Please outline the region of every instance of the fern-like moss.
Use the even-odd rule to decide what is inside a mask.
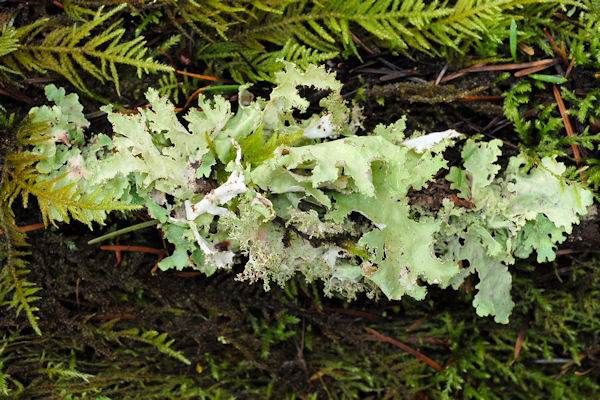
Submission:
[[[41,331],[37,322],[38,317],[34,313],[39,309],[32,305],[33,302],[40,299],[35,293],[39,290],[34,284],[26,280],[25,276],[29,273],[26,262],[23,257],[29,253],[15,250],[15,246],[21,246],[26,245],[24,235],[14,223],[14,215],[9,207],[4,203],[0,209],[0,226],[4,233],[4,245],[6,256],[0,271],[0,306],[6,306],[10,309],[16,309],[17,316],[24,310],[31,326],[38,335],[41,335]],[[9,297],[12,292],[12,298]]]
[[[214,73],[219,75],[227,71],[235,81],[242,83],[248,81],[262,81],[275,82],[274,74],[284,68],[284,61],[292,62],[303,70],[310,64],[319,64],[340,55],[337,50],[329,51],[321,51],[298,43],[290,39],[285,43],[281,49],[269,52],[265,52],[254,48],[248,48],[239,43],[231,42],[221,42],[203,47],[198,51],[198,58],[206,62],[214,69]]]
[[[29,195],[37,198],[44,224],[52,223],[56,218],[67,221],[71,217],[90,226],[93,221],[103,221],[108,210],[132,210],[136,206],[120,204],[111,194],[106,194],[101,187],[90,194],[83,194],[76,184],[61,185],[62,176],[48,180],[34,167],[44,157],[26,152],[27,147],[51,139],[47,134],[49,124],[42,122],[36,122],[26,119],[20,126],[13,139],[14,143],[7,143],[0,179],[0,195],[4,200],[0,209],[0,227],[4,234],[3,246],[5,255],[0,270],[0,306],[16,309],[16,313],[25,312],[32,328],[36,333],[41,334],[35,313],[38,309],[30,304],[39,299],[35,294],[40,290],[27,280],[26,276],[29,272],[25,258],[29,254],[15,248],[27,246],[25,235],[16,225],[12,205],[20,194],[27,208]]]
[[[394,48],[405,49],[411,48],[429,53],[436,53],[436,46],[451,47],[461,52],[465,50],[463,42],[467,43],[472,39],[481,39],[496,27],[506,25],[513,16],[508,14],[512,10],[518,10],[527,4],[548,2],[559,4],[565,2],[553,0],[460,0],[452,5],[445,3],[441,5],[436,2],[427,3],[421,0],[393,1],[385,0],[365,2],[358,0],[335,0],[321,3],[295,2],[287,6],[281,17],[272,13],[262,15],[261,21],[252,28],[242,32],[235,38],[251,47],[260,48],[265,41],[283,46],[287,40],[292,39],[323,51],[332,51],[338,49],[337,42],[356,52],[353,36],[366,33]]]
[[[181,353],[171,348],[171,346],[174,342],[174,340],[167,341],[167,333],[160,333],[154,330],[142,331],[136,328],[118,331],[113,329],[114,325],[118,322],[118,319],[114,319],[104,324],[98,329],[98,333],[105,338],[114,341],[118,342],[123,339],[126,339],[143,343],[150,345],[154,347],[161,352],[188,365],[192,363]]]
[[[64,26],[55,26],[55,21],[45,18],[17,29],[5,29],[0,40],[0,70],[7,72],[17,72],[24,76],[27,71],[45,72],[47,70],[53,71],[65,77],[78,89],[91,96],[93,94],[78,71],[83,70],[101,82],[112,81],[119,94],[119,76],[116,65],[135,66],[140,77],[143,72],[172,72],[172,67],[161,64],[150,57],[145,57],[147,50],[145,39],[141,36],[129,41],[121,41],[126,29],[119,27],[119,20],[101,32],[94,31],[127,5],[123,4],[105,13],[102,8],[95,12],[92,19],[80,25]]]

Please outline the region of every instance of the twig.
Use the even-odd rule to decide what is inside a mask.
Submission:
[[[446,82],[459,77],[467,73],[476,72],[505,71],[522,69],[540,66],[545,65],[549,66],[554,64],[558,61],[555,59],[544,59],[536,61],[521,63],[516,63],[496,65],[487,65],[477,64],[467,68],[458,71],[454,73],[447,76],[440,80],[441,83]]]
[[[176,272],[171,274],[177,276],[182,277],[193,277],[201,275],[203,275],[203,273],[199,271],[191,271],[187,272]]]
[[[130,245],[106,245],[100,247],[101,250],[116,251],[122,251],[141,252],[159,255],[164,255],[167,251],[164,249],[157,249],[149,247],[144,246]]]
[[[471,67],[471,70],[468,72],[478,72],[499,71],[503,71],[523,69],[528,68],[545,65],[553,65],[556,63],[556,59],[543,59],[538,61],[520,63],[516,63],[497,65],[483,66]]]
[[[34,104],[34,102],[30,97],[19,91],[15,91],[11,86],[12,91],[8,91],[4,90],[4,89],[0,89],[0,94],[4,95],[13,99],[24,103],[30,105],[30,106]],[[9,88],[5,86],[5,89],[7,89]]]
[[[445,74],[448,68],[448,64],[445,64],[441,71],[439,73],[436,79],[434,84],[438,86],[441,80]]]
[[[121,251],[119,250],[115,250],[116,261],[115,266],[115,267],[119,266],[122,260]],[[116,245],[120,245],[120,236],[117,236],[115,242]]]
[[[383,82],[401,78],[408,76],[415,76],[420,74],[416,71],[412,70],[402,70],[398,71],[394,71],[383,76],[378,79]]]
[[[567,70],[565,74],[565,78],[568,78],[572,71],[574,65],[575,59],[575,57],[574,56],[571,60],[571,61],[568,66]]]
[[[160,52],[169,59],[170,64],[173,66],[175,66],[175,64],[173,60],[167,52],[159,46],[157,46],[157,50]]]
[[[560,373],[556,376],[554,378],[555,381],[557,381],[576,363],[574,360],[570,360],[570,361],[564,364],[561,369]],[[584,353],[580,353],[578,356],[580,362],[588,357],[588,354]],[[593,354],[599,351],[600,350],[600,346],[599,346],[589,351],[589,354]]]
[[[45,225],[43,223],[39,223],[37,224],[29,225],[21,227],[19,227],[19,231],[20,230],[23,232],[27,232],[41,229],[45,228]],[[1,228],[0,231],[0,235],[4,234],[4,232]]]
[[[544,32],[545,34],[548,38],[552,47],[557,55],[561,58],[565,65],[567,65],[568,64],[568,60],[566,56],[566,52],[564,53],[562,52],[549,32],[547,28],[544,28]]]
[[[146,228],[152,226],[156,225],[160,222],[157,220],[144,221],[145,222],[134,225],[109,233],[88,241],[88,244],[95,244],[100,242],[111,238],[117,236],[134,231]]]
[[[578,27],[579,28],[583,29],[587,28],[582,24],[575,20],[570,18],[563,14],[558,12],[557,12],[553,14],[553,16],[561,20],[568,22],[573,25]]]
[[[568,59],[565,46],[564,41],[561,40],[560,47],[561,52],[560,54],[566,66],[568,63]]]
[[[556,64],[556,62],[554,62],[555,63],[541,65],[528,68],[521,70],[518,71],[514,73],[514,77],[520,77],[524,76],[541,71],[550,67]]]
[[[368,327],[364,327],[365,330],[370,333],[377,337],[380,341],[384,341],[394,345],[423,361],[439,372],[443,372],[444,370],[440,365],[430,358],[415,350],[409,346],[396,340],[382,334],[373,329]]]
[[[390,62],[381,57],[377,57],[377,60],[388,67],[392,69],[392,70],[399,71],[401,70],[401,68]]]
[[[355,34],[351,32],[351,36],[354,42],[358,44],[370,54],[372,55],[376,53],[372,50],[361,41]]]
[[[518,336],[515,345],[513,358],[511,362],[510,363],[511,366],[515,363],[520,353],[525,337],[525,336],[527,329],[527,323],[524,323]]]
[[[222,82],[224,83],[229,81],[223,79],[211,76],[203,75],[199,74],[191,73],[184,71],[176,70],[175,72],[178,74],[206,80],[218,82]]]
[[[415,330],[420,326],[426,321],[429,319],[429,316],[425,316],[416,321],[408,328],[406,330],[407,333]]]
[[[240,85],[226,85],[206,86],[202,87],[193,92],[188,98],[186,102],[183,107],[179,108],[175,108],[175,112],[179,112],[183,111],[188,108],[193,99],[197,97],[201,92],[209,91],[224,90],[231,90],[239,88]]]
[[[566,110],[564,103],[556,84],[553,84],[553,91],[561,116],[563,120],[568,137],[574,137],[575,135],[568,116]],[[572,147],[575,160],[578,165],[580,164],[581,158],[580,152],[578,146],[572,142],[571,147]]]
[[[504,96],[500,95],[484,95],[482,96],[468,96],[461,98],[456,99],[461,102],[480,101],[499,100],[504,99]]]

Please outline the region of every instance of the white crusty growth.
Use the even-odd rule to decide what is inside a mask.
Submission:
[[[423,153],[426,149],[431,150],[433,146],[445,139],[449,139],[459,137],[463,135],[453,129],[449,129],[444,131],[439,132],[435,132],[418,137],[406,140],[402,142],[402,145],[412,149],[418,153]]]
[[[245,193],[247,189],[244,175],[242,170],[234,170],[225,183],[210,192],[199,202],[192,205],[189,200],[185,200],[186,218],[191,221],[195,220],[200,215],[206,213],[217,215],[222,215],[231,212],[223,207],[218,206],[226,203],[239,194]],[[232,139],[233,145],[237,148],[237,153],[235,163],[241,167],[241,147]]]
[[[194,222],[190,221],[188,223],[198,244],[200,248],[203,252],[205,257],[205,262],[218,268],[229,268],[233,264],[233,260],[235,253],[231,251],[219,251],[215,249],[214,245],[212,245],[207,241],[201,237],[198,231]]]
[[[322,116],[314,123],[308,128],[304,131],[302,137],[312,139],[324,138],[332,136],[336,133],[336,128],[333,124],[332,119],[332,114],[329,113]]]

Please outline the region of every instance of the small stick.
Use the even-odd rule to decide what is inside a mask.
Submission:
[[[556,54],[561,57],[563,62],[566,66],[568,63],[568,59],[566,58],[566,54],[563,54],[553,38],[549,32],[547,28],[544,28],[544,32],[545,34],[548,38]]]
[[[375,330],[368,327],[363,327],[366,331],[376,336],[380,341],[384,341],[394,345],[398,347],[412,355],[420,359],[426,363],[439,372],[443,372],[444,370],[440,365],[433,360],[407,345],[380,333]]]
[[[504,98],[504,96],[500,95],[484,95],[480,96],[468,96],[461,98],[457,99],[457,100],[462,102],[479,101],[496,100],[500,100]]]
[[[542,59],[537,61],[521,63],[516,63],[497,65],[471,67],[471,70],[468,72],[476,72],[499,71],[504,71],[521,69],[539,66],[546,65],[552,65],[556,63],[556,59]]]
[[[435,84],[435,85],[439,85],[439,84],[441,80],[445,74],[448,68],[448,64],[445,64],[441,71],[439,73],[436,79]]]
[[[182,277],[193,277],[201,275],[203,275],[203,273],[199,271],[191,271],[187,272],[176,272],[171,274],[177,276]]]
[[[150,220],[134,225],[112,232],[88,241],[88,244],[95,244],[100,242],[111,238],[117,236],[134,231],[141,229],[159,224],[159,220]]]
[[[119,266],[122,260],[121,251],[117,250],[115,252],[116,260],[115,267]],[[120,236],[117,236],[115,240],[116,245],[120,245]]]
[[[529,68],[544,65],[553,65],[558,61],[555,59],[543,59],[537,61],[521,63],[516,63],[496,65],[487,65],[477,64],[467,68],[460,70],[441,79],[440,82],[443,83],[459,77],[467,73],[474,72],[504,71],[515,70]]]
[[[588,252],[595,253],[600,253],[600,249],[559,249],[561,250],[556,250],[555,253],[557,255],[563,255],[579,253],[590,253]]]
[[[45,226],[43,223],[40,223],[36,224],[20,227],[18,229],[25,233],[26,232],[37,230],[45,228]],[[4,234],[4,232],[1,228],[0,231],[0,235]]]
[[[474,65],[472,65],[472,66],[455,72],[451,74],[444,77],[444,78],[440,80],[440,84],[462,76],[471,71],[472,68],[483,66],[486,64],[484,63],[478,63]]]
[[[563,100],[557,87],[556,84],[553,84],[553,90],[554,96],[558,105],[559,110],[564,123],[567,134],[570,138],[575,136],[569,117],[566,112],[566,108],[564,104]],[[581,157],[580,152],[578,146],[573,143],[571,145],[576,163],[576,164],[580,165]]]
[[[582,29],[585,29],[586,27],[577,21],[572,19],[561,13],[557,12],[552,15],[557,18],[567,22],[578,27]]]
[[[570,62],[566,72],[565,74],[565,78],[568,78],[570,74],[572,71],[574,65],[575,59],[575,57],[573,57]]]
[[[568,63],[568,59],[565,46],[564,41],[561,40],[560,46],[561,52],[561,56],[566,66]]]
[[[211,76],[203,75],[199,74],[191,73],[184,71],[176,70],[175,72],[178,74],[206,80],[218,82],[227,82],[229,81],[223,79]]]
[[[515,345],[513,359],[510,363],[511,366],[515,363],[520,353],[525,337],[525,336],[527,329],[527,323],[525,323],[522,327],[517,338]]]
[[[556,61],[555,63],[544,65],[536,66],[520,70],[514,73],[515,78],[516,77],[520,77],[524,76],[541,71],[550,67],[556,64]]]
[[[114,252],[121,251],[141,252],[159,255],[164,255],[166,251],[163,249],[157,249],[149,247],[144,246],[130,245],[107,245],[99,247],[101,250],[116,251]]]
[[[80,278],[78,277],[76,281],[76,302],[78,306],[80,305],[79,294],[79,288]]]
[[[351,36],[354,42],[358,44],[370,54],[374,54],[376,53],[372,50],[361,41],[355,34],[351,32]]]
[[[414,322],[410,327],[406,329],[407,334],[408,333],[415,330],[425,322],[429,319],[429,316],[425,316]]]
[[[151,274],[153,277],[155,273],[159,267],[159,263],[161,262],[164,257],[163,255],[160,255],[157,261],[151,270]],[[164,238],[163,241],[164,243]]]
[[[211,87],[209,86],[205,86],[198,89],[191,94],[186,101],[186,102],[183,107],[175,109],[176,112],[180,112],[186,109],[194,98],[195,98],[204,90],[208,87]]]

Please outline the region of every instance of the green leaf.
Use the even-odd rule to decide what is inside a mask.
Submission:
[[[436,257],[434,251],[434,235],[440,228],[439,222],[427,217],[414,220],[410,217],[406,198],[393,194],[384,166],[380,165],[372,171],[376,198],[371,198],[359,193],[349,195],[335,194],[335,209],[327,215],[338,224],[351,212],[356,211],[369,218],[376,227],[361,238],[358,244],[367,246],[371,255],[369,261],[377,268],[377,272],[367,277],[381,288],[389,299],[400,299],[405,293],[417,299],[423,299],[427,290],[416,281],[422,280],[431,284],[438,284],[446,282],[459,271],[457,264],[452,262],[444,262]],[[428,172],[430,179],[441,166],[432,159],[429,163],[423,163],[420,167]],[[408,173],[403,192],[407,191],[410,186],[422,186],[424,183],[422,178],[418,176],[412,179]],[[402,166],[402,160],[395,161]]]
[[[566,82],[569,80],[563,76],[556,75],[536,74],[529,74],[528,76],[534,79],[539,81],[557,84],[561,84]]]
[[[514,61],[517,62],[517,26],[516,22],[514,18],[511,18],[509,39],[510,41],[510,49],[511,55]]]
[[[472,269],[476,270],[480,281],[476,286],[477,293],[474,298],[473,303],[477,311],[477,315],[483,316],[492,315],[497,323],[508,323],[510,314],[514,305],[510,293],[512,279],[507,266],[485,254],[485,247],[478,238],[470,236],[466,239],[462,254],[464,258],[469,260]]]

